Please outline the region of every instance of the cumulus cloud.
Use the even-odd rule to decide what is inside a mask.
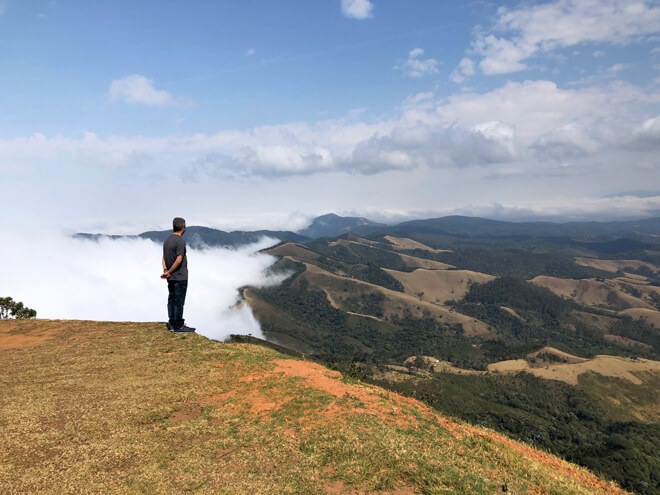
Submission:
[[[142,75],[133,74],[113,80],[109,89],[108,94],[112,100],[120,100],[129,103],[143,104],[151,106],[171,106],[176,105],[176,101],[169,92],[162,90],[157,90],[154,86],[154,81]]]
[[[370,0],[341,0],[341,11],[343,15],[349,18],[358,19],[360,20],[370,18],[372,17],[373,5]]]
[[[589,42],[597,42],[615,44],[624,44],[658,32],[660,24],[660,7],[653,2],[632,2],[625,0],[558,0],[553,2],[531,5],[523,4],[520,8],[510,9],[503,7],[499,8],[492,29],[495,33],[479,29],[472,45],[472,51],[481,57],[479,66],[484,74],[502,74],[519,71],[525,69],[527,60],[540,53],[548,53],[555,49],[569,47]],[[593,56],[600,56],[601,51],[595,51]]]
[[[582,158],[597,150],[599,145],[589,134],[585,129],[575,123],[571,123],[552,130],[538,139],[532,146],[533,149],[540,160],[552,160],[563,162]]]
[[[37,310],[40,318],[105,320],[110,321],[167,321],[167,283],[160,279],[162,246],[149,240],[102,240],[98,242],[75,239],[58,235],[41,235],[37,238],[28,234],[14,236],[6,254],[14,261],[4,268],[2,288],[5,293]],[[220,341],[231,333],[261,335],[260,327],[248,306],[238,304],[238,288],[247,285],[261,286],[280,283],[282,276],[268,275],[268,269],[276,258],[256,252],[278,241],[265,239],[260,243],[236,249],[211,248],[203,251],[193,250],[188,251],[190,278],[184,316],[188,324],[197,328],[198,333]]]
[[[438,62],[435,58],[422,59],[421,57],[424,53],[423,48],[415,48],[409,52],[408,58],[402,66],[396,68],[400,69],[407,77],[419,78],[431,74],[437,73]]]
[[[483,123],[467,128],[456,126],[444,127],[437,122],[419,123],[402,123],[385,136],[376,136],[359,144],[352,155],[350,161],[351,171],[366,174],[373,174],[389,170],[407,170],[424,166],[434,168],[481,166],[513,160],[516,154],[513,140],[513,129],[499,122],[491,122]]]

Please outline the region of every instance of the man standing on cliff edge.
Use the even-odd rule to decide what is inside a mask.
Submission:
[[[163,257],[162,259],[163,273],[160,278],[167,280],[169,293],[167,306],[169,319],[168,324],[168,329],[178,333],[190,333],[196,330],[184,325],[183,312],[188,282],[188,275],[186,251],[186,244],[182,237],[186,230],[185,219],[177,217],[173,219],[173,232],[166,240],[163,245]]]

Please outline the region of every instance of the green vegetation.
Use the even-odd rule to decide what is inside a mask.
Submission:
[[[346,297],[343,301],[343,306],[347,308],[350,311],[356,313],[370,315],[377,317],[383,317],[383,303],[385,298],[381,292],[371,292],[369,293],[361,294],[359,297],[353,296]]]
[[[644,344],[648,344],[651,348],[639,346],[633,348],[625,347],[606,339],[603,330],[588,324],[582,319],[576,317],[575,310],[597,313],[600,311],[580,306],[572,301],[561,298],[548,290],[528,282],[510,277],[502,277],[487,283],[472,285],[463,300],[451,303],[456,310],[485,322],[494,327],[506,342],[513,346],[524,344],[533,344],[537,349],[548,345],[559,348],[568,352],[588,357],[598,354],[611,354],[627,356],[643,356],[656,360],[660,354],[660,336],[657,330],[642,320],[634,320],[627,316],[608,314],[614,323],[607,329],[610,334],[625,337]],[[514,309],[519,316],[518,318],[502,308],[503,306]],[[506,359],[514,358],[509,351]]]
[[[472,356],[472,348],[459,324],[444,323],[430,317],[415,318],[410,315],[392,318],[388,321],[380,321],[348,314],[331,306],[324,292],[309,290],[304,279],[296,288],[289,283],[282,286],[252,290],[261,299],[289,315],[297,324],[283,327],[274,321],[261,321],[262,329],[266,334],[273,332],[286,334],[310,346],[318,359],[330,362],[342,362],[399,363],[412,354],[423,352],[432,355],[455,360],[455,364],[473,366],[477,365]],[[379,313],[378,304],[382,304],[382,296],[367,295],[363,298],[355,299],[356,309],[368,311],[364,314]]]
[[[271,305],[278,316],[262,319],[262,329],[275,335],[288,335],[309,347],[309,355],[361,380],[378,379],[380,385],[421,399],[441,411],[478,424],[482,424],[578,462],[616,480],[638,493],[654,493],[659,489],[656,474],[658,466],[657,376],[650,374],[640,386],[591,374],[581,375],[577,386],[535,377],[530,374],[509,375],[477,374],[427,374],[428,362],[418,356],[431,356],[467,370],[486,370],[490,363],[523,358],[547,345],[586,358],[601,354],[656,359],[660,356],[659,331],[642,319],[635,320],[605,307],[587,307],[526,281],[537,275],[571,278],[596,278],[603,280],[621,275],[576,265],[574,257],[604,254],[613,259],[628,259],[642,244],[628,240],[576,241],[566,238],[470,238],[423,231],[405,236],[436,249],[451,249],[440,253],[422,249],[399,251],[379,234],[367,242],[349,236],[314,241],[307,246],[322,255],[315,263],[340,277],[360,279],[385,288],[397,290],[381,268],[410,271],[398,253],[499,276],[494,281],[471,285],[463,299],[445,303],[444,308],[484,322],[491,333],[466,334],[462,325],[448,314],[423,311],[418,299],[391,299],[387,292],[357,290],[345,283],[343,294],[338,280],[316,282],[312,291],[299,270],[280,287],[253,290],[257,297]],[[561,365],[566,359],[547,351],[530,360],[534,366]],[[416,371],[401,375],[385,365],[400,365],[410,356],[416,356]],[[331,306],[322,283],[346,312]],[[641,290],[632,283],[622,288],[633,296]]]
[[[0,319],[7,319],[11,318],[22,319],[36,318],[37,314],[36,310],[27,307],[21,302],[14,301],[11,297],[0,298]]]
[[[389,274],[371,262],[366,265],[354,265],[350,268],[349,273],[352,276],[357,279],[399,292],[403,292],[404,288],[401,283]]]

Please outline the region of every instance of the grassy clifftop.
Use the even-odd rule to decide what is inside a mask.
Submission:
[[[282,493],[497,493],[505,482],[512,493],[624,493],[613,484],[601,481],[585,470],[484,429],[449,420],[420,403],[372,386],[346,380],[338,373],[309,362],[288,358],[267,348],[245,344],[220,344],[196,335],[179,337],[166,331],[163,324],[30,320],[0,320],[0,439],[0,493]]]

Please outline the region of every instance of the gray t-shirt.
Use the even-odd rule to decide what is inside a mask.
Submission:
[[[174,263],[178,256],[183,256],[183,260],[180,266],[172,273],[168,280],[187,280],[188,278],[187,260],[186,251],[186,244],[180,235],[171,234],[166,240],[163,245],[163,254],[166,266],[168,270]]]

